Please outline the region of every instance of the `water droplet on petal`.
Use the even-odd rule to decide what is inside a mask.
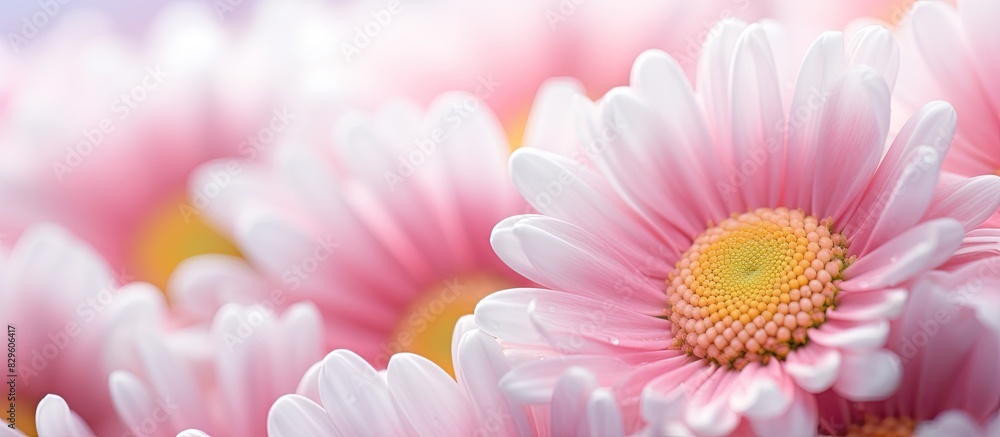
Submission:
[[[609,337],[608,340],[611,344],[615,345],[619,345],[620,341],[618,338],[614,337]]]

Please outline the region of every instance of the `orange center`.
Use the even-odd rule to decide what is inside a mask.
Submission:
[[[850,425],[847,432],[846,437],[908,437],[912,436],[916,426],[916,422],[909,418],[901,418],[893,417],[879,418],[874,416],[870,416],[865,419],[864,423]]]
[[[740,369],[749,362],[767,362],[772,356],[783,360],[788,353],[806,343],[808,329],[826,321],[825,311],[833,305],[841,273],[848,263],[846,237],[831,231],[830,220],[821,221],[798,210],[762,209],[729,218],[702,233],[678,262],[668,281],[668,307],[666,312],[671,322],[676,347],[695,356],[720,364]]]

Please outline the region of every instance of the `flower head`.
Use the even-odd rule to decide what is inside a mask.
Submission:
[[[476,308],[477,324],[512,348],[539,349],[574,359],[531,362],[525,377],[554,372],[570,363],[608,372],[625,409],[626,423],[639,424],[636,398],[643,392],[643,412],[702,434],[725,434],[740,428],[771,435],[778,429],[809,433],[817,426],[814,394],[831,390],[852,401],[878,400],[894,392],[900,380],[899,357],[884,348],[891,320],[900,312],[908,294],[907,281],[948,261],[968,231],[981,224],[1000,203],[996,196],[978,199],[963,190],[936,190],[941,162],[954,133],[955,113],[946,103],[930,103],[917,112],[885,150],[898,49],[885,28],[865,28],[847,45],[839,33],[824,33],[807,53],[790,93],[780,85],[784,74],[771,49],[780,30],[770,23],[749,25],[727,20],[714,32],[701,56],[698,89],[693,91],[676,62],[660,52],[646,52],[635,63],[630,87],[614,89],[594,105],[584,101],[578,108],[590,138],[585,147],[592,164],[582,166],[562,156],[538,150],[517,150],[510,160],[512,179],[523,196],[542,214],[511,217],[496,226],[491,240],[499,256],[517,272],[554,290],[514,289],[491,295]],[[554,180],[561,184],[563,194],[549,205],[531,201]],[[985,184],[997,190],[1000,177],[957,181],[962,186]],[[968,208],[948,207],[960,197]]]

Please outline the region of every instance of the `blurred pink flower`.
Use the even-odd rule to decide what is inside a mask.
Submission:
[[[216,436],[267,436],[266,419],[267,411],[278,397],[294,390],[311,364],[321,357],[319,315],[311,304],[303,303],[291,306],[280,318],[259,306],[243,307],[233,304],[221,309],[210,330],[201,329],[167,332],[146,332],[119,346],[136,351],[136,360],[121,365],[104,380],[104,394],[109,389],[118,417],[124,425],[125,434],[158,437],[181,435],[184,430],[197,428]],[[50,395],[39,407],[37,417],[39,437],[56,437],[88,435],[81,431],[90,429],[62,398]],[[71,403],[76,409],[89,408],[84,400]]]
[[[934,273],[918,280],[911,287],[910,296],[899,318],[893,321],[886,347],[902,358],[902,381],[897,392],[885,400],[860,403],[850,402],[830,391],[818,396],[820,431],[826,434],[840,435],[869,426],[872,430],[897,428],[903,430],[899,435],[934,436],[993,436],[1000,432],[1000,378],[994,364],[1000,355],[1000,331],[995,331],[981,321],[966,304],[974,300],[972,294],[993,291],[980,289],[975,272],[984,266],[978,265],[966,270],[952,273]],[[1000,257],[991,261],[994,269],[1000,262]],[[994,311],[990,316],[996,322],[1000,314]]]
[[[14,331],[16,347],[16,393],[17,427],[32,433],[35,405],[49,394],[56,394],[79,406],[79,414],[102,435],[120,432],[107,388],[107,378],[111,371],[129,360],[129,350],[121,347],[142,333],[162,328],[166,306],[160,291],[147,284],[135,283],[120,287],[128,278],[117,277],[91,248],[53,225],[35,225],[23,234],[8,255],[0,257],[0,316]]]
[[[458,322],[452,345],[456,366],[457,381],[435,364],[418,355],[403,353],[393,356],[385,372],[378,372],[357,355],[347,350],[335,350],[312,368],[300,386],[298,394],[285,395],[275,403],[268,416],[268,427],[271,437],[321,437],[335,435],[424,435],[447,436],[500,435],[541,435],[622,436],[622,427],[618,408],[610,391],[596,387],[593,376],[581,369],[571,369],[561,378],[549,405],[542,409],[530,409],[504,396],[498,384],[510,368],[496,340],[475,329],[470,317]]]
[[[526,348],[556,355],[512,371],[510,385],[522,378],[519,388],[545,385],[539,380],[571,365],[585,366],[615,388],[630,433],[639,424],[636,397],[643,392],[643,411],[701,434],[725,434],[733,431],[796,435],[814,432],[817,422],[814,394],[831,389],[850,400],[863,401],[890,396],[900,380],[897,356],[883,348],[891,319],[899,313],[907,296],[906,281],[949,260],[968,231],[980,225],[1000,205],[1000,198],[976,196],[975,190],[936,190],[941,162],[954,133],[955,113],[946,103],[929,104],[915,114],[884,153],[898,50],[886,28],[863,28],[847,46],[839,32],[822,34],[805,57],[793,92],[784,94],[772,44],[779,31],[772,24],[750,25],[727,20],[713,33],[699,62],[699,90],[692,90],[679,64],[661,52],[646,52],[635,63],[630,87],[614,89],[595,105],[579,107],[592,143],[600,144],[589,156],[594,169],[537,149],[519,149],[511,158],[512,181],[521,193],[542,215],[515,216],[498,224],[491,239],[498,255],[515,271],[554,290],[514,289],[492,294],[477,306],[476,321],[482,330],[503,340],[511,349]],[[1000,190],[1000,178],[988,176],[959,182],[964,186]],[[555,181],[562,181],[563,195],[545,204],[533,200]]]
[[[242,27],[223,27],[207,4],[177,3],[164,9],[141,43],[112,33],[96,17],[68,13],[16,54],[5,54],[0,72],[0,199],[6,210],[0,222],[0,231],[17,235],[36,220],[57,222],[92,244],[112,266],[163,287],[173,267],[188,256],[203,253],[239,254],[236,249],[201,221],[199,213],[185,193],[190,171],[208,160],[229,156],[254,157],[311,112],[326,116],[343,111],[339,106],[314,107],[314,99],[346,105],[355,103],[337,71],[339,58],[318,56],[323,45],[313,42],[335,23],[330,12],[313,2],[297,2],[295,7],[264,0]]]
[[[404,104],[391,105],[375,116],[352,114],[337,123],[332,141],[289,140],[267,163],[229,160],[200,167],[191,184],[192,197],[204,199],[204,210],[239,246],[251,264],[230,257],[205,256],[192,259],[179,268],[170,285],[178,310],[196,319],[225,301],[268,302],[278,307],[302,300],[314,301],[324,317],[327,347],[350,349],[383,369],[394,352],[415,351],[450,369],[448,341],[458,316],[471,313],[479,299],[495,290],[529,284],[505,267],[490,248],[488,238],[493,225],[503,217],[526,211],[505,173],[510,148],[498,122],[480,100],[461,92],[442,96],[424,113]],[[231,178],[231,182],[220,188],[221,178]],[[274,292],[283,297],[280,301],[269,298]]]
[[[901,70],[898,100],[909,107],[915,107],[932,100],[946,100],[954,106],[958,114],[958,126],[954,146],[945,161],[944,169],[965,176],[1000,174],[1000,84],[996,79],[1000,74],[1000,41],[997,37],[996,24],[1000,19],[1000,4],[991,0],[969,0],[960,2],[957,8],[944,2],[920,2],[902,30],[904,70]]]

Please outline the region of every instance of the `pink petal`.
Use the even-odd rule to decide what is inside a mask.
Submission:
[[[842,362],[839,376],[833,387],[836,392],[848,399],[854,401],[871,401],[884,399],[893,393],[899,385],[902,374],[900,359],[892,352],[883,350],[867,351],[856,351],[844,350],[842,354]]]
[[[818,135],[822,119],[820,115],[829,89],[845,68],[843,35],[838,32],[826,32],[815,41],[807,53],[798,76],[789,111],[788,119],[785,175],[787,181],[801,181],[808,180],[809,168],[802,163],[814,162],[818,148],[817,143],[820,139]],[[808,208],[812,205],[812,186],[808,184],[786,184],[786,201],[791,207]]]
[[[974,54],[964,34],[960,18],[953,7],[944,3],[932,2],[920,2],[914,10],[912,20],[917,44],[928,68],[933,72],[939,82],[947,84],[952,103],[963,114],[967,114],[971,117],[979,117],[971,114],[996,114],[991,108],[988,98],[988,89],[977,74],[971,74],[977,71],[977,60],[983,59],[983,54]],[[963,132],[973,144],[993,144],[997,136],[986,130],[981,134],[978,129],[967,129]],[[952,80],[956,77],[965,77],[969,80]]]
[[[689,395],[690,399],[690,405],[685,411],[684,419],[689,427],[699,433],[714,435],[723,435],[727,434],[737,427],[741,419],[740,415],[731,407],[732,393],[739,383],[739,373],[722,371],[713,373],[702,385]]]
[[[870,252],[862,256],[844,271],[843,277],[847,280],[840,284],[841,289],[862,291],[894,286],[923,271],[934,268],[947,261],[961,243],[964,233],[960,223],[951,219],[938,219],[917,225]]]
[[[616,192],[658,231],[665,234],[667,240],[680,240],[692,238],[702,231],[706,218],[686,205],[694,205],[689,188],[673,180],[675,173],[672,169],[681,163],[663,151],[673,139],[661,129],[656,115],[632,88],[620,87],[612,90],[601,100],[602,122],[609,134],[606,149],[595,158],[595,162]]]
[[[836,379],[840,369],[841,355],[836,349],[825,347],[818,344],[813,344],[796,350],[789,354],[784,363],[784,369],[795,381],[798,386],[810,393],[820,393],[830,388]]]
[[[662,128],[664,137],[670,141],[661,141],[663,146],[648,151],[656,155],[656,161],[672,168],[663,176],[671,178],[671,183],[691,191],[692,198],[698,200],[695,204],[703,220],[717,220],[728,215],[728,208],[715,187],[715,182],[721,179],[721,166],[716,163],[718,157],[707,144],[711,144],[712,139],[708,132],[702,110],[684,72],[673,58],[658,50],[649,50],[640,55],[636,60],[632,70],[630,84],[635,92],[650,109],[657,113],[656,123]],[[676,165],[683,162],[699,162],[698,166]]]
[[[888,321],[880,320],[864,323],[848,322],[829,320],[818,328],[809,331],[810,340],[827,347],[834,348],[862,348],[866,349],[882,347],[885,343],[890,327]]]
[[[891,319],[899,315],[903,308],[909,293],[904,289],[884,289],[867,292],[858,292],[842,291],[838,296],[836,308],[826,312],[827,316],[831,320],[854,321],[864,322]]]
[[[644,276],[611,246],[599,240],[589,232],[567,223],[551,218],[539,216],[523,220],[514,225],[513,234],[519,241],[526,256],[541,275],[538,282],[549,287],[600,300],[611,298],[633,311],[656,315],[661,314],[665,299],[662,281]]]
[[[866,65],[878,71],[885,81],[890,92],[893,90],[896,80],[899,67],[900,51],[895,39],[889,30],[881,26],[868,26],[861,30],[852,38],[850,51],[851,55],[850,65]]]
[[[747,25],[741,21],[730,19],[723,19],[714,25],[705,41],[699,58],[697,88],[703,99],[709,125],[709,132],[713,132],[716,145],[729,144],[731,140],[731,121],[732,107],[730,102],[731,96],[731,76],[734,53],[739,39]],[[746,211],[745,204],[734,198],[734,202],[728,205],[731,211]],[[716,151],[722,156],[728,156],[722,154],[722,148]]]
[[[637,263],[653,258],[662,257],[657,253],[650,252],[651,242],[660,238],[624,204],[601,176],[570,161],[566,158],[539,150],[523,148],[514,153],[510,161],[512,178],[518,189],[531,205],[544,215],[566,221],[583,229],[602,229],[600,237],[640,268],[647,267]],[[658,268],[657,272],[665,278],[669,268]],[[667,262],[673,262],[677,259],[668,259]]]
[[[938,188],[930,205],[921,221],[928,221],[933,219],[946,217],[955,219],[962,223],[964,229],[968,232],[983,224],[1000,208],[1000,182],[1000,178],[990,175],[986,175],[957,181]]]
[[[1000,111],[1000,87],[997,87],[993,79],[1000,70],[1000,45],[995,38],[989,37],[996,33],[995,24],[1000,18],[1000,8],[997,3],[987,0],[966,0],[957,8],[963,23],[965,36],[972,52],[977,54],[975,61],[980,80],[985,84],[984,88],[993,105],[994,111]]]
[[[813,181],[812,214],[824,217],[831,216],[837,223],[848,214],[876,168],[880,159],[888,129],[889,105],[890,94],[882,77],[869,67],[854,67],[844,73],[833,85],[823,109],[815,156],[817,162],[823,162],[828,168],[845,169],[837,172],[815,172]],[[785,183],[803,183],[800,181],[789,181]]]
[[[853,252],[863,255],[916,224],[927,209],[932,200],[943,158],[948,149],[954,132],[956,116],[953,109],[947,104],[938,102],[927,105],[914,115],[896,138],[865,191],[857,208],[850,217],[843,231],[851,238]]]
[[[475,312],[475,324],[484,332],[510,342],[531,345],[548,345],[546,339],[534,326],[529,315],[529,308],[531,304],[538,296],[550,293],[559,293],[551,290],[535,289],[512,289],[496,292],[486,297],[477,304]]]
[[[546,338],[550,344],[563,353],[590,353],[618,348],[636,350],[660,350],[668,348],[674,340],[670,335],[670,321],[633,312],[616,304],[613,300],[598,301],[566,293],[550,292],[548,293],[533,293],[535,298],[528,307],[529,316],[533,324]]]
[[[600,385],[610,385],[623,372],[632,367],[620,359],[611,356],[595,355],[564,355],[521,365],[511,370],[500,381],[501,389],[514,401],[532,404],[549,402],[560,376],[568,369],[574,367],[580,367],[589,371],[598,377]]]
[[[731,89],[732,153],[731,171],[741,171],[746,180],[740,187],[748,210],[775,205],[779,200],[782,177],[781,169],[783,165],[785,132],[784,127],[784,112],[774,57],[763,27],[759,24],[751,24],[741,34],[734,52]]]

